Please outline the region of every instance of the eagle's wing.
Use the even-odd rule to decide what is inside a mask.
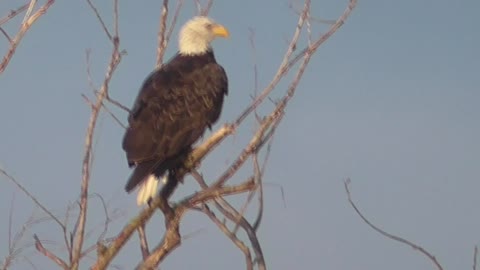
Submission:
[[[129,179],[126,189],[131,190],[158,166],[186,150],[202,136],[206,128],[218,120],[223,103],[224,96],[227,92],[228,86],[227,77],[222,67],[217,64],[212,63],[184,74],[179,73],[179,69],[172,70],[162,69],[153,72],[144,83],[129,117],[129,126],[125,134],[123,142],[123,148],[126,152],[128,162],[130,166],[137,166],[136,170]]]

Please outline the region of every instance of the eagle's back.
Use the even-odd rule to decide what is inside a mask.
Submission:
[[[199,56],[185,56],[178,54],[169,62],[159,69],[153,72],[145,81],[138,95],[133,108],[129,116],[129,125],[123,140],[123,148],[126,153],[129,165],[139,167],[143,164],[142,172],[133,173],[126,186],[127,191],[131,190],[156,168],[161,167],[165,171],[169,169],[167,165],[179,155],[189,149],[203,134],[206,128],[218,121],[223,104],[223,100],[228,90],[228,82],[225,70],[216,62],[212,51],[206,54]]]

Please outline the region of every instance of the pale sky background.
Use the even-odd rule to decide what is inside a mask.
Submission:
[[[356,9],[343,27],[316,54],[276,135],[266,177],[265,213],[259,236],[269,269],[393,270],[408,269],[434,269],[431,262],[410,248],[386,239],[366,226],[348,204],[342,180],[351,177],[353,197],[370,220],[388,231],[416,242],[434,254],[447,270],[471,269],[474,245],[480,244],[480,63],[479,2],[475,0],[406,0],[402,1],[360,0]],[[92,78],[97,84],[101,83],[110,53],[110,46],[85,1],[58,1],[27,34],[6,71],[0,77],[0,166],[12,174],[62,219],[67,205],[77,199],[80,184],[84,137],[90,111],[80,94],[92,95],[86,76],[85,49],[92,48]],[[249,42],[249,28],[255,29],[260,88],[266,86],[280,61],[297,18],[285,1],[263,0],[223,1],[217,0],[209,15],[230,28],[231,39],[215,41],[216,57],[229,73],[230,91],[220,123],[231,121],[249,102],[253,89],[252,52]],[[154,66],[157,28],[161,1],[120,1],[120,31],[122,48],[128,51],[111,83],[111,95],[130,107],[141,83]],[[123,188],[129,173],[121,146],[123,130],[105,113],[99,123],[91,190],[104,196],[111,210],[125,214],[112,225],[109,236],[116,234],[126,221],[137,213],[134,195],[125,195]],[[181,228],[184,235],[201,230],[187,239],[165,262],[162,269],[245,269],[243,254],[202,214],[189,213]],[[8,252],[8,212],[14,197],[14,230],[18,230],[34,210],[33,203],[1,176],[0,189],[0,258]],[[208,181],[213,181],[243,147],[254,127],[247,125],[204,163],[202,170]],[[58,252],[63,244],[60,231],[52,222],[38,225],[27,232],[25,244],[31,243],[33,233],[54,242],[48,247]],[[311,13],[321,19],[336,19],[348,1],[314,0]],[[136,243],[121,252],[115,263],[121,269],[132,269],[141,256]],[[148,229],[150,245],[155,246],[164,231],[159,214]],[[39,269],[55,269],[55,265],[31,248],[24,253],[33,260]],[[89,228],[104,222],[101,204],[92,198]],[[195,13],[191,1],[186,1],[186,6],[178,20],[181,24]],[[11,0],[0,2],[0,15],[25,2]],[[111,1],[95,1],[104,16],[111,15]],[[180,187],[174,198],[193,192],[196,185],[188,184]],[[0,39],[0,51],[3,56],[8,44],[3,35]],[[31,269],[28,264],[20,261],[13,269]],[[275,185],[284,186],[286,207],[283,203],[280,191]],[[173,42],[166,53],[166,60],[176,51]],[[20,19],[4,28],[13,33]],[[284,84],[272,97],[279,98],[285,90]],[[126,115],[120,111],[115,111],[125,123]],[[96,241],[93,235],[86,244]]]

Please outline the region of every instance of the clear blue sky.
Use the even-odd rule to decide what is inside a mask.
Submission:
[[[478,30],[480,5],[478,1],[416,0],[394,1],[362,0],[347,22],[320,50],[313,60],[277,134],[265,181],[284,186],[287,207],[283,206],[280,190],[271,184],[266,187],[266,209],[259,235],[269,269],[392,269],[433,269],[431,263],[412,249],[386,239],[366,226],[348,205],[342,180],[351,177],[353,197],[366,216],[382,228],[416,242],[433,253],[446,269],[471,269],[474,244],[480,244],[480,120],[480,34]],[[84,1],[58,1],[24,39],[6,72],[0,75],[0,166],[10,172],[52,210],[62,217],[67,204],[76,200],[79,190],[85,130],[90,111],[80,94],[92,96],[86,76],[85,49],[92,48],[92,75],[98,85],[102,80],[110,49],[96,20]],[[210,15],[230,29],[232,38],[215,42],[216,55],[230,76],[230,92],[220,122],[230,121],[247,105],[253,90],[252,52],[248,40],[249,28],[255,29],[260,88],[265,86],[276,69],[293,29],[296,17],[288,7],[288,1],[245,1],[216,1]],[[156,39],[160,1],[120,1],[120,28],[122,49],[128,50],[111,84],[111,95],[130,107],[142,81],[154,66]],[[102,115],[98,131],[91,190],[105,196],[110,209],[125,214],[111,226],[111,236],[136,212],[135,196],[124,194],[123,187],[129,173],[121,147],[122,129],[107,115]],[[193,213],[186,217],[181,233],[200,232],[184,240],[182,246],[166,260],[164,269],[245,269],[243,256],[205,216]],[[0,225],[0,255],[7,254],[8,210],[14,196],[14,227],[19,228],[34,209],[33,204],[8,181],[0,181],[1,220]],[[204,163],[202,171],[210,181],[220,174],[244,144],[253,127],[245,126],[236,137],[226,141],[225,146]],[[323,19],[336,19],[348,1],[313,1],[312,14]],[[29,230],[27,240],[35,232],[43,239],[55,240],[52,249],[59,251],[62,243],[59,230],[50,222]],[[120,254],[116,264],[127,270],[137,263],[140,253],[136,243]],[[161,218],[157,216],[149,230],[151,245],[155,245],[164,231]],[[92,227],[103,222],[101,205],[93,199],[89,223]],[[54,265],[31,249],[25,254],[32,257],[39,269],[49,269]],[[179,20],[183,22],[194,14],[192,2],[188,0]],[[1,15],[24,2],[20,1],[1,1]],[[195,185],[185,184],[174,198],[193,192]],[[110,1],[97,1],[103,14],[110,15]],[[5,53],[8,42],[1,36],[0,53]],[[20,263],[13,269],[28,269],[28,264]],[[175,52],[175,45],[167,51],[167,59]],[[273,96],[279,98],[285,89],[280,88]],[[117,111],[124,121],[127,115]]]

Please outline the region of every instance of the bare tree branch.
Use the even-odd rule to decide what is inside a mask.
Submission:
[[[14,10],[11,10],[9,14],[2,18],[0,18],[0,26],[4,24],[16,16],[20,13],[26,10],[30,5],[31,4],[27,3]]]
[[[411,247],[425,256],[435,265],[438,270],[443,270],[442,266],[439,263],[435,257],[430,253],[420,246],[410,241],[395,235],[389,233],[370,222],[361,212],[353,201],[351,197],[350,188],[349,190],[350,179],[344,180],[344,185],[348,200],[350,204],[355,211],[366,224],[375,231],[388,238],[397,242],[399,242]]]
[[[230,220],[239,225],[247,234],[252,246],[252,248],[255,254],[255,258],[254,262],[258,265],[259,270],[266,270],[266,262],[265,262],[262,249],[257,237],[254,229],[248,221],[232,206],[223,198],[219,198],[218,201],[217,209]]]
[[[250,155],[255,152],[258,146],[262,143],[264,139],[264,135],[271,126],[273,122],[279,118],[284,111],[279,110],[275,110],[270,116],[265,119],[260,127],[257,131],[248,145],[242,152],[239,156],[227,170],[213,185],[218,187],[223,185],[226,181],[234,175],[243,164]]]
[[[244,254],[246,258],[247,269],[251,269],[252,265],[252,260],[250,252],[247,247],[248,252],[244,249],[244,245],[236,236],[237,226],[238,226],[245,230],[250,239],[251,243],[256,255],[255,261],[259,264],[259,269],[264,269],[266,268],[261,248],[257,237],[253,228],[243,216],[244,215],[240,213],[222,197],[214,199],[216,208],[227,218],[233,222],[236,226],[234,231],[230,231],[221,221],[222,226],[217,225],[217,220],[212,218],[212,213],[206,204],[202,210],[222,231],[225,235],[231,239],[234,243]],[[192,175],[204,190],[209,188],[202,176],[196,170],[192,170]],[[250,191],[256,189],[258,185],[254,185]],[[252,181],[255,183],[253,177],[246,182]],[[207,210],[204,208],[207,207]]]
[[[109,93],[107,92],[105,97],[104,99],[109,102],[126,112],[129,113],[130,113],[130,109],[116,100],[110,97]],[[120,123],[122,122],[118,120],[119,124],[123,127],[125,127],[126,126]],[[121,54],[123,55],[124,53],[122,50]],[[105,105],[104,108],[106,108]]]
[[[138,227],[147,222],[151,217],[158,207],[160,208],[166,217],[166,223],[169,224],[165,237],[162,242],[165,246],[163,250],[161,245],[157,246],[150,254],[148,259],[144,261],[145,266],[151,266],[158,265],[159,260],[165,256],[175,247],[179,244],[180,239],[176,240],[175,235],[175,230],[180,225],[175,223],[179,221],[181,216],[190,208],[195,205],[202,204],[221,196],[231,195],[243,192],[249,189],[255,184],[251,181],[238,186],[228,187],[223,187],[219,189],[207,189],[188,197],[177,204],[173,210],[163,198],[159,197],[154,198],[150,207],[146,208],[136,217],[129,222],[117,236],[108,248],[98,257],[96,262],[91,269],[96,270],[106,269],[111,261],[125,244]],[[139,268],[142,269],[151,269],[149,268]]]
[[[250,251],[248,247],[241,241],[237,238],[236,234],[230,231],[224,223],[222,223],[208,207],[207,205],[203,205],[202,210],[202,212],[206,214],[217,226],[223,233],[229,237],[232,242],[244,253],[246,262],[246,269],[249,270],[253,270],[253,263]]]
[[[180,221],[183,214],[193,206],[204,204],[209,201],[225,196],[241,193],[251,189],[255,183],[252,180],[236,186],[229,187],[227,186],[220,188],[210,188],[199,192],[183,200],[173,208],[173,213],[168,213],[169,209],[169,205],[162,211],[166,217],[166,232],[164,238],[161,242],[151,253],[148,258],[143,261],[136,269],[151,269],[157,266],[161,260],[177,247],[179,246],[181,240],[179,232]],[[157,203],[160,208],[162,204]],[[158,201],[162,201],[157,197]]]
[[[16,35],[10,42],[10,47],[3,59],[0,63],[0,74],[4,72],[16,50],[17,47],[26,33],[30,28],[41,16],[47,12],[47,11],[56,0],[48,0],[43,6],[38,9],[35,13],[24,20],[19,31]],[[31,4],[36,0],[31,0]]]
[[[96,100],[94,107],[93,107],[86,134],[85,145],[85,153],[83,161],[80,203],[80,211],[77,222],[78,226],[75,229],[76,233],[74,239],[73,250],[72,269],[74,270],[78,269],[79,261],[81,257],[85,231],[85,227],[87,215],[88,195],[88,189],[90,178],[90,167],[92,158],[93,138],[98,117],[104,100],[107,95],[111,78],[121,60],[122,56],[119,49],[120,43],[118,32],[118,0],[114,0],[113,5],[114,15],[113,13],[114,37],[111,36],[98,12],[91,2],[88,0],[87,1],[99,20],[103,27],[107,36],[113,45],[111,58],[107,70],[102,86]]]

